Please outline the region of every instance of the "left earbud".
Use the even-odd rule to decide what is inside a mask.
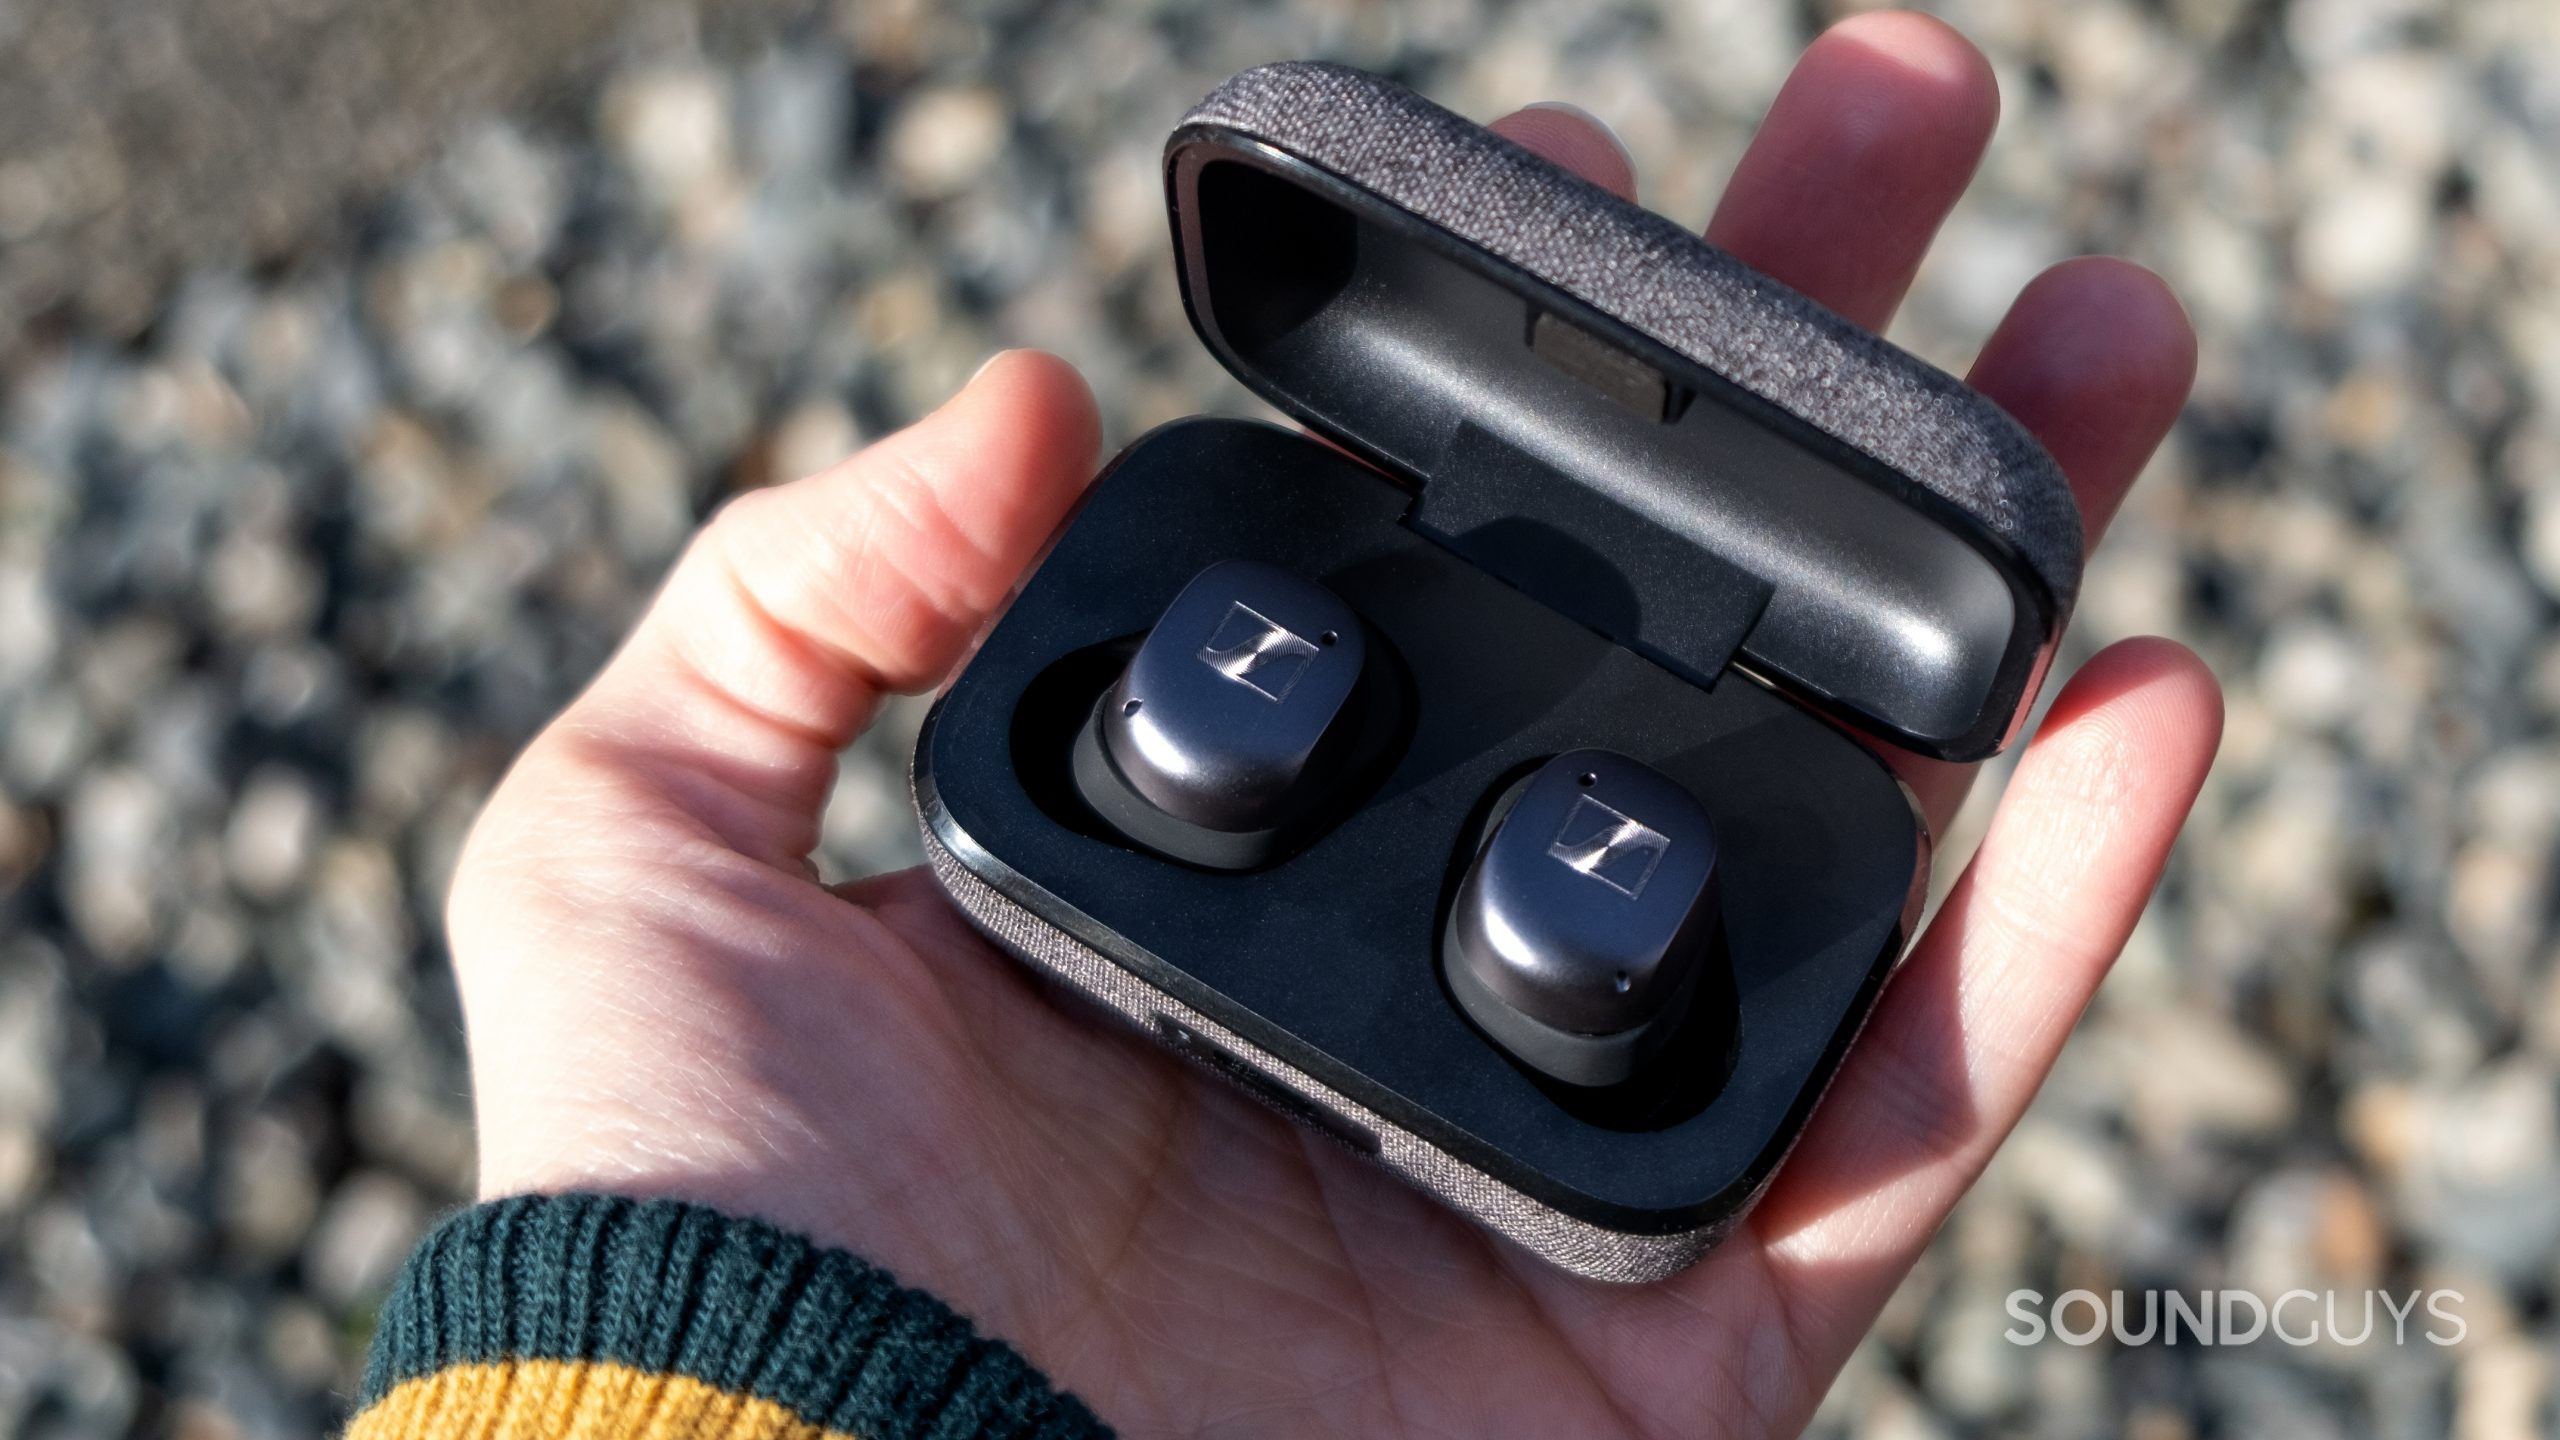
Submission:
[[[1323,585],[1268,563],[1226,560],[1201,571],[1175,598],[1097,706],[1075,745],[1073,775],[1084,800],[1121,834],[1147,849],[1203,867],[1238,871],[1270,862],[1338,809],[1350,784],[1378,758],[1396,721],[1390,665],[1359,615]]]

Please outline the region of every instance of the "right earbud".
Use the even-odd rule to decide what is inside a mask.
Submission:
[[[1602,1088],[1634,1077],[1688,1017],[1707,967],[1722,963],[1716,834],[1708,814],[1688,791],[1648,765],[1611,751],[1583,749],[1555,756],[1523,782],[1496,817],[1460,884],[1444,935],[1442,965],[1452,994],[1469,1018],[1520,1062],[1569,1085]]]

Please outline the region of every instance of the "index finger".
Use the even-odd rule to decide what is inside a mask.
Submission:
[[[1725,189],[1705,238],[1866,329],[1881,331],[1889,323],[1941,223],[1969,182],[1988,143],[2000,109],[1996,82],[1983,55],[1944,22],[1909,12],[1883,12],[1848,19],[1821,34],[1798,61]]]

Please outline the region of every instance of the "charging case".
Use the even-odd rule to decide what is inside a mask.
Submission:
[[[1647,1282],[1688,1266],[1757,1199],[1806,1122],[1906,945],[1925,891],[1929,838],[1904,786],[1859,736],[1951,761],[1988,757],[2012,738],[2041,681],[2079,582],[2081,523],[2062,475],[2024,429],[1971,389],[1648,213],[1390,82],[1337,66],[1291,62],[1244,72],[1208,96],[1170,137],[1164,169],[1185,306],[1199,336],[1236,376],[1321,436],[1210,417],[1164,425],[1124,449],[925,724],[912,773],[931,868],[964,913],[1019,958],[1554,1264],[1592,1279]],[[1581,1091],[1516,1063],[1461,1013],[1437,961],[1452,896],[1501,796],[1547,757],[1588,746],[1626,753],[1690,789],[1716,824],[1730,983],[1668,1043],[1679,1063],[1641,1085]],[[1320,580],[1360,613],[1396,660],[1409,705],[1391,755],[1340,819],[1264,867],[1239,873],[1190,868],[1132,845],[1083,802],[1070,772],[1079,729],[1149,627],[1194,573],[1222,559],[1259,559]]]

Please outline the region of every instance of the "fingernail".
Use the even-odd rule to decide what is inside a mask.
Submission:
[[[1556,112],[1574,117],[1586,123],[1607,141],[1619,157],[1628,175],[1633,176],[1636,171],[1634,157],[1612,127],[1587,109],[1569,102],[1557,100],[1546,100],[1525,105],[1524,109]]]
[[[970,388],[1001,360],[1014,351],[1010,348],[999,350],[989,357],[975,370],[962,387],[964,391]]]

